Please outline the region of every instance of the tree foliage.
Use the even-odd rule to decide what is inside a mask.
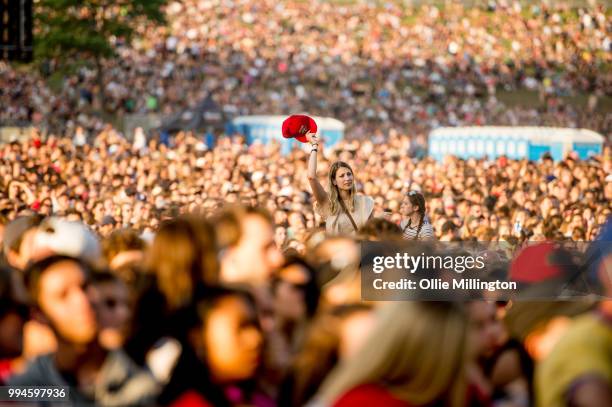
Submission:
[[[96,59],[111,57],[115,54],[115,40],[120,39],[129,42],[138,27],[151,23],[160,24],[165,22],[164,15],[161,9],[167,0],[39,0],[34,3],[35,27],[35,58],[40,59],[54,59],[60,62],[75,58],[92,58]]]

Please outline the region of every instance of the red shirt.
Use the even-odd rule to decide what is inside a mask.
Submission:
[[[184,393],[180,397],[170,404],[171,407],[214,407],[198,393],[194,391],[188,391]]]
[[[332,405],[335,407],[351,407],[374,406],[397,407],[412,407],[409,403],[396,398],[383,388],[377,385],[371,384],[365,384],[354,388],[343,395]]]

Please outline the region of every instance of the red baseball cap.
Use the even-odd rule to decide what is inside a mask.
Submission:
[[[556,258],[557,249],[554,243],[550,242],[543,242],[523,248],[511,264],[509,272],[510,279],[517,282],[530,283],[539,283],[551,279],[559,277],[563,274],[563,262]]]
[[[304,115],[293,115],[284,120],[282,127],[282,134],[284,138],[294,138],[303,143],[306,143],[308,140],[306,136],[305,136],[307,132],[316,133],[317,131],[317,126],[315,122],[311,117]]]

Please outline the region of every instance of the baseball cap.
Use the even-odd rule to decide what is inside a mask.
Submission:
[[[558,242],[552,242],[548,241],[528,246],[522,249],[512,262],[509,271],[509,279],[516,282],[522,287],[517,298],[521,300],[540,299],[566,299],[575,296],[581,296],[588,293],[591,289],[580,275],[580,269],[570,250]]]
[[[293,115],[284,120],[282,127],[282,134],[284,138],[294,138],[303,143],[305,143],[308,141],[305,135],[309,132],[316,133],[317,129],[316,122],[311,117],[304,115]]]
[[[559,277],[563,275],[563,266],[568,266],[556,258],[557,248],[553,242],[546,242],[525,247],[521,251],[513,261],[509,271],[509,276],[511,280],[524,283],[539,283],[551,279]]]
[[[35,239],[36,249],[49,251],[54,254],[63,255],[79,258],[91,264],[96,264],[100,260],[101,254],[101,249],[99,241],[93,232],[84,223],[77,221],[69,221],[56,217],[51,217],[44,220],[41,224]]]

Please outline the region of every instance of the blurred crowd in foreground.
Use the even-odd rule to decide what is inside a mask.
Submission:
[[[38,75],[0,62],[0,123],[29,122],[36,128],[31,140],[0,145],[0,384],[70,387],[71,404],[110,406],[398,406],[595,407],[612,405],[612,321],[611,244],[612,158],[610,148],[584,161],[571,154],[556,163],[547,155],[537,162],[446,157],[441,163],[422,157],[426,131],[439,125],[548,125],[592,128],[610,137],[612,116],[598,105],[610,95],[610,14],[603,4],[571,8],[564,3],[523,5],[512,1],[490,1],[487,8],[466,8],[452,1],[442,6],[403,7],[397,2],[375,5],[365,3],[189,0],[168,2],[168,27],[141,26],[132,45],[116,37],[118,57],[102,61],[101,78],[85,66],[64,77],[57,94],[47,85],[45,76],[56,73],[53,60]],[[361,299],[360,241],[402,238],[403,204],[411,190],[423,193],[428,231],[440,242],[502,241],[519,250],[525,242],[596,241],[588,266],[557,262],[549,251],[537,251],[514,266],[530,279],[569,271],[599,284],[604,296],[572,302],[366,302]],[[314,211],[307,173],[307,152],[298,149],[283,157],[277,144],[247,146],[241,137],[220,137],[211,145],[187,131],[162,140],[138,130],[132,143],[97,115],[102,110],[120,117],[130,113],[175,113],[211,94],[228,115],[308,112],[343,119],[350,139],[332,150],[318,147],[320,179],[338,159],[352,166],[356,191],[374,200],[373,216],[355,236],[326,236],[319,214]],[[541,108],[506,107],[500,101],[500,91],[538,91]],[[588,94],[584,108],[564,98]]]
[[[228,116],[242,114],[291,114],[297,112],[336,117],[347,124],[347,133],[358,139],[391,129],[411,129],[420,134],[440,125],[547,125],[589,128],[607,135],[610,131],[612,117],[602,104],[612,95],[609,65],[612,61],[611,17],[605,1],[589,1],[576,8],[574,2],[552,1],[529,4],[508,0],[481,2],[480,7],[466,7],[460,1],[412,7],[400,1],[379,2],[285,1],[169,0],[165,10],[167,26],[138,26],[135,40],[128,44],[119,36],[115,41],[118,57],[103,60],[100,79],[86,57],[79,58],[76,73],[59,74],[55,61],[47,61],[40,75],[0,63],[0,123],[31,122],[57,135],[74,132],[81,125],[88,133],[101,130],[105,122],[99,113],[113,114],[118,120],[127,114],[156,112],[168,116],[193,106],[211,93]],[[505,106],[499,93],[518,91],[520,103]],[[50,76],[61,79],[53,89],[46,84]],[[121,5],[107,8],[106,13],[121,13]],[[525,96],[527,91],[540,96]]]
[[[13,385],[68,385],[75,405],[268,406],[531,406],[607,406],[612,400],[612,325],[610,262],[612,177],[610,150],[583,162],[571,156],[557,163],[545,156],[540,161],[462,160],[450,157],[441,162],[408,159],[411,139],[391,133],[385,143],[350,141],[331,151],[320,147],[319,171],[326,172],[330,162],[342,158],[354,167],[356,190],[375,199],[374,216],[356,236],[326,236],[313,209],[306,178],[306,153],[300,150],[281,157],[278,144],[246,146],[240,138],[220,138],[213,149],[189,133],[179,133],[168,145],[155,141],[129,143],[109,126],[82,147],[67,139],[36,137],[29,141],[2,145],[0,166],[3,265],[0,281],[0,381]],[[605,297],[573,302],[363,302],[361,296],[359,241],[401,238],[402,203],[409,191],[422,191],[435,238],[441,241],[505,241],[518,248],[526,241],[596,240],[604,242],[590,259],[589,278],[598,281]],[[523,275],[534,276],[575,266],[555,263],[549,252],[539,252],[521,263]]]

